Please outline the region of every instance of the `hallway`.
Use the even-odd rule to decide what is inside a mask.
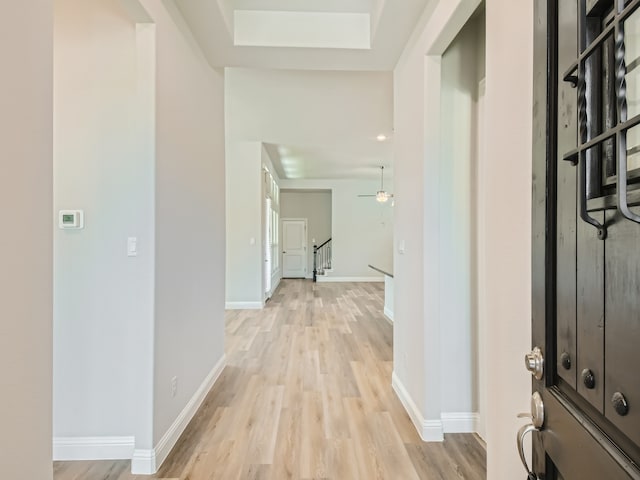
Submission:
[[[486,478],[485,446],[476,435],[447,434],[445,443],[423,443],[391,387],[392,353],[392,328],[382,314],[384,297],[383,285],[376,283],[333,283],[317,284],[301,280],[283,280],[274,296],[264,310],[239,310],[226,312],[226,348],[228,365],[196,416],[157,475],[150,477],[130,475],[130,462],[58,462],[54,468],[54,480],[128,480],[148,478],[173,480],[324,479],[346,480],[355,479],[454,479],[481,480]]]

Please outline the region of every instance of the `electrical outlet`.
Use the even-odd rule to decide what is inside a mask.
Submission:
[[[178,383],[178,377],[173,377],[171,380],[171,393],[172,397],[175,397],[177,395]]]

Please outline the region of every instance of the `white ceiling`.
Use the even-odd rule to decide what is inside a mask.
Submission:
[[[333,72],[228,68],[226,74],[227,137],[233,141],[259,141],[265,143],[275,168],[280,178],[298,179],[347,178],[379,178],[379,166],[386,165],[391,175],[393,130],[393,75],[389,72]],[[376,137],[382,133],[390,138],[382,143]]]
[[[299,147],[295,146],[266,144],[267,150],[279,177],[285,179],[341,179],[345,178],[376,179],[380,178],[380,166],[386,165],[385,172],[390,178],[391,172],[391,147],[388,143],[377,148],[369,148],[369,153],[357,152],[347,152],[343,150],[329,150],[322,148]]]
[[[379,178],[379,167],[384,164],[391,178],[393,157],[393,68],[429,0],[174,0],[211,65],[215,67],[242,67],[226,69],[227,121],[236,139],[264,142],[281,178]],[[389,139],[381,143],[375,138],[381,133]]]
[[[239,66],[258,68],[308,69],[315,70],[374,70],[391,71],[425,7],[429,0],[174,0],[210,63],[214,67]],[[366,13],[370,16],[371,34],[370,49],[267,47],[234,46],[234,15],[235,11],[268,12]],[[257,23],[255,28],[260,30],[261,24]]]

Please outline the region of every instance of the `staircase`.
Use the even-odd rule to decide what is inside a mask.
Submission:
[[[332,270],[332,239],[330,238],[319,246],[314,245],[313,250],[313,282],[317,282],[318,275],[325,275],[326,272]]]

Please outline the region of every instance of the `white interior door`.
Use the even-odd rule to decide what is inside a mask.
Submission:
[[[305,278],[307,273],[307,219],[282,219],[283,245],[283,277],[288,278]]]
[[[271,198],[266,197],[264,201],[264,246],[263,244],[264,252],[263,251],[264,259],[263,270],[264,288],[264,300],[268,299],[270,296],[272,285],[272,218],[273,214],[271,204]]]

